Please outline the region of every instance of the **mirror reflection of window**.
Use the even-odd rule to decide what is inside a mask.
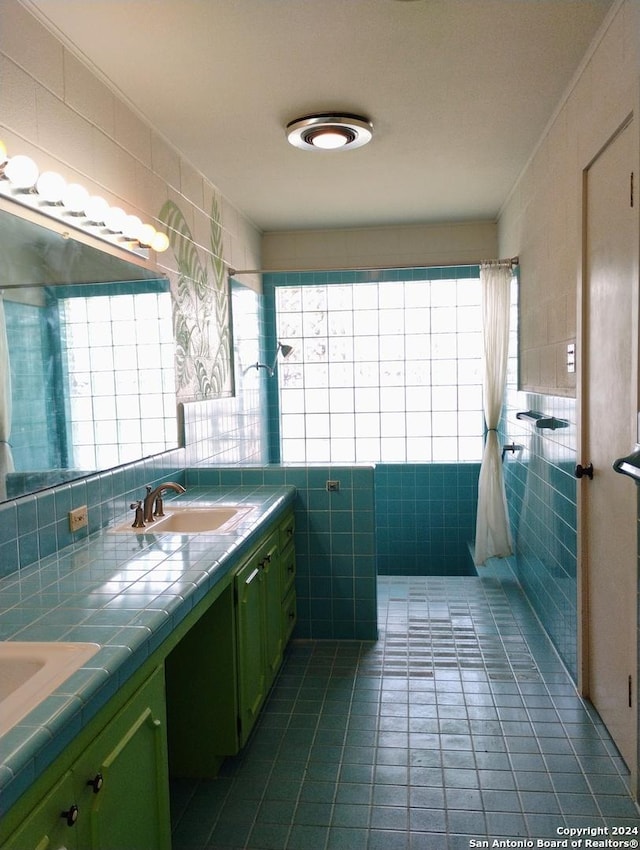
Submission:
[[[5,293],[4,300],[11,378],[12,412],[11,435],[14,469],[7,476],[7,498],[50,484],[56,474],[63,481],[97,469],[105,469],[174,447],[178,443],[175,398],[175,368],[171,296],[167,279],[121,283],[25,288]]]
[[[9,432],[8,444],[0,442],[0,501],[32,493],[92,473],[178,447],[172,300],[169,281],[152,263],[118,249],[79,240],[51,226],[44,216],[36,221],[32,212],[25,218],[0,204],[0,286],[8,351],[0,366],[11,389],[9,404],[0,404],[4,433]],[[115,442],[123,442],[122,450],[115,452]],[[138,369],[145,373],[138,378],[131,373]],[[94,426],[88,424],[92,416],[98,416]]]
[[[80,469],[99,469],[114,466],[163,450],[176,443],[175,380],[171,298],[169,292],[134,293],[64,297],[58,301],[63,379],[67,405],[66,424],[72,456],[69,464]]]

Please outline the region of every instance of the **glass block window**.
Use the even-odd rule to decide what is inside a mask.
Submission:
[[[177,429],[175,399],[175,370],[171,296],[167,291],[131,294],[62,298],[58,304],[63,365],[67,381],[67,421],[74,455],[69,463],[80,469],[109,468],[177,445]]]
[[[451,278],[275,286],[276,338],[295,347],[292,356],[278,364],[281,462],[442,462],[479,461],[482,455],[484,422],[482,407],[482,350],[480,286],[478,277]]]

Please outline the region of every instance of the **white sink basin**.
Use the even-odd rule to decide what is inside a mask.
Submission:
[[[5,641],[0,643],[0,735],[4,734],[48,696],[74,672],[85,664],[101,647],[97,644],[90,643],[24,642]]]
[[[205,506],[165,506],[165,516],[145,524],[145,528],[134,528],[130,521],[110,529],[115,533],[154,534],[170,534],[229,533],[253,510],[254,506],[237,506],[231,505]]]

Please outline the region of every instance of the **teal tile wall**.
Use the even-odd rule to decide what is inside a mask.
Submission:
[[[132,500],[143,498],[146,484],[154,485],[170,478],[182,483],[184,476],[184,451],[180,449],[131,464],[93,475],[28,496],[0,503],[0,576],[5,576],[63,548],[112,523],[127,513]],[[83,505],[88,505],[88,526],[73,534],[69,531],[68,511]]]
[[[375,492],[378,562],[379,573],[383,575],[476,575],[469,549],[475,535],[479,463],[429,463],[425,464],[377,464],[375,470]]]
[[[523,393],[512,390],[507,394],[506,413],[502,425],[503,444],[515,443],[519,448],[515,453],[505,453],[504,470],[508,506],[515,548],[515,558],[511,559],[516,575],[537,614],[572,676],[577,680],[577,609],[578,605],[577,570],[577,489],[574,471],[576,460],[576,404],[574,399]],[[567,422],[567,427],[556,430],[538,430],[532,423],[516,418],[517,411],[534,410]]]
[[[187,484],[202,486],[226,486],[257,484],[290,484],[298,488],[295,506],[296,524],[296,583],[298,618],[295,636],[299,638],[376,640],[377,636],[377,578],[374,481],[374,467],[327,467],[266,466],[246,468],[237,467],[199,468],[187,470]],[[326,485],[327,480],[339,480],[340,492],[327,492]]]

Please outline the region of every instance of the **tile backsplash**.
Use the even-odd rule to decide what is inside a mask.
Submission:
[[[182,482],[184,475],[184,449],[177,450],[83,478],[15,500],[0,503],[0,575],[5,576],[61,549],[112,523],[127,513],[131,501],[143,498],[145,485],[172,479]],[[88,507],[88,526],[72,534],[69,529],[68,511],[83,505]]]

